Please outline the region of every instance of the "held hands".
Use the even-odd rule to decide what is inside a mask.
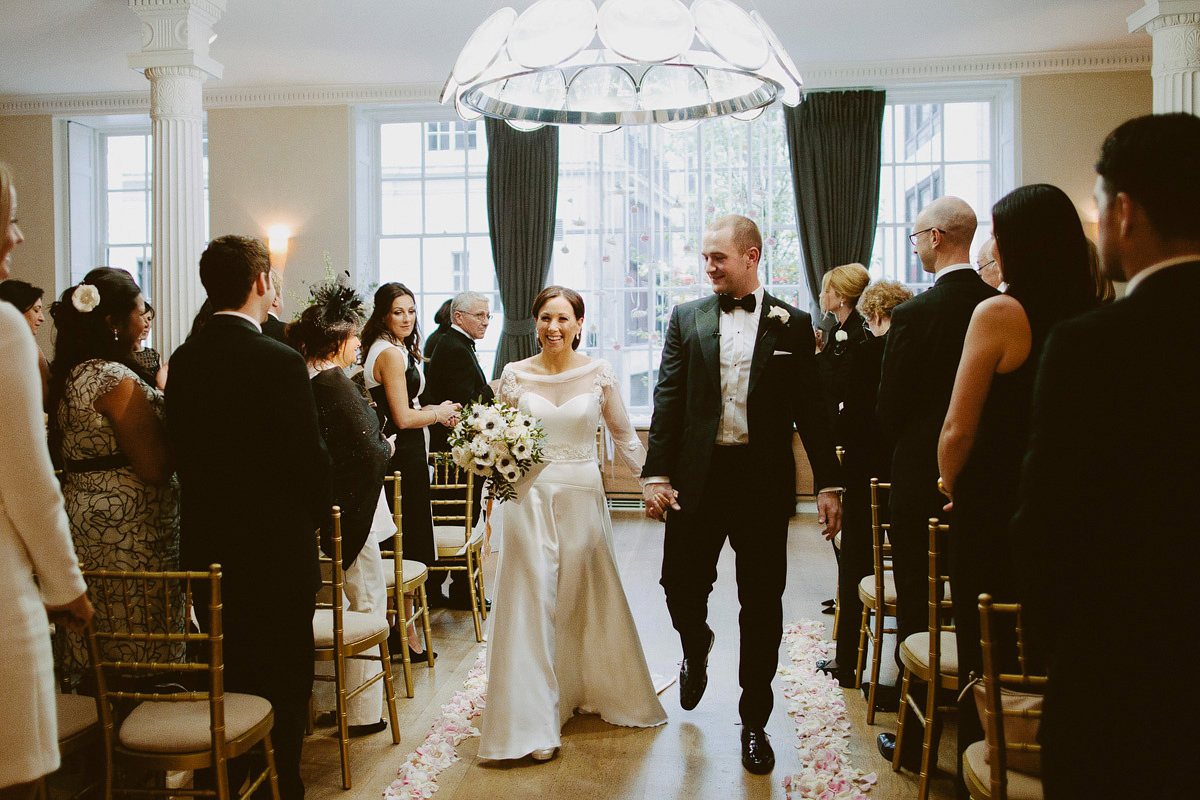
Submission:
[[[82,632],[90,622],[94,614],[94,609],[85,592],[67,604],[56,606],[49,605],[45,606],[50,621],[57,625],[63,625],[78,633]]]
[[[817,496],[818,523],[823,525],[822,534],[827,540],[832,540],[837,532],[841,530],[842,516],[842,509],[840,497],[835,491],[820,492]]]
[[[436,423],[441,424],[447,427],[453,427],[459,420],[459,412],[462,405],[448,400],[438,405],[425,407],[434,411]]]
[[[658,482],[656,483],[647,483],[643,488],[643,496],[646,508],[645,513],[646,517],[660,521],[665,521],[666,511],[671,510],[682,510],[677,501],[678,493],[668,482]]]

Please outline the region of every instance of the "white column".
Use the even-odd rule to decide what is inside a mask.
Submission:
[[[153,151],[152,170],[152,285],[149,289],[156,309],[155,338],[157,348],[167,357],[184,339],[204,297],[198,274],[198,260],[204,246],[203,119],[203,82],[209,77],[221,77],[222,67],[207,56],[212,27],[225,9],[225,0],[127,0],[130,7],[143,22],[143,51],[129,56],[129,66],[143,71],[150,82]]]
[[[1127,18],[1130,32],[1144,31],[1151,35],[1153,44],[1152,68],[1153,84],[1153,113],[1184,112],[1194,114],[1200,113],[1200,0],[1146,0],[1145,6]]]

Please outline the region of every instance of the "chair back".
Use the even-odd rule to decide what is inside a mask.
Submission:
[[[929,518],[928,571],[928,618],[930,675],[935,676],[941,673],[941,633],[953,633],[952,602],[947,598],[946,587],[950,584],[947,570],[949,559],[945,557],[949,531],[949,524],[940,524],[937,518]]]
[[[994,798],[1007,798],[1008,769],[1039,775],[1041,746],[1035,740],[1041,716],[1041,695],[1045,692],[1046,676],[1032,673],[1026,651],[1021,605],[1017,603],[994,603],[990,594],[981,594],[978,599],[981,621],[981,639],[983,662],[981,721],[984,727],[990,773],[991,793]],[[1000,662],[1001,638],[1015,627],[1019,672],[1003,673]]]
[[[891,490],[891,484],[882,482],[875,478],[870,479],[873,568],[875,587],[875,596],[882,607],[885,596],[885,572],[892,570],[891,545],[886,538],[890,530],[890,523],[881,522],[882,497],[881,490]]]
[[[342,564],[342,543],[340,523],[340,507],[335,505],[331,507],[330,526],[328,541],[330,553],[320,547],[320,530],[318,530],[318,554],[321,578],[321,590],[318,594],[315,609],[326,609],[332,611],[335,642],[342,641],[344,629],[344,570]]]
[[[396,529],[393,537],[391,553],[394,562],[395,576],[394,587],[401,587],[403,583],[403,537],[402,486],[402,476],[398,470],[389,475],[384,477],[385,489],[390,482],[393,502],[393,521]],[[386,550],[381,551],[386,554]]]
[[[430,454],[430,462],[433,468],[431,483],[431,495],[432,517],[435,528],[462,530],[462,546],[470,540],[473,528],[472,504],[475,476],[471,470],[461,468],[454,462],[450,453],[435,452]]]

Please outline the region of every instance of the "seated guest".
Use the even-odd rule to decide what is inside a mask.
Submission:
[[[344,370],[357,361],[360,342],[357,331],[364,317],[362,300],[352,287],[334,283],[315,286],[312,291],[312,304],[286,330],[287,343],[304,356],[311,379],[320,430],[331,458],[333,501],[341,510],[342,561],[345,572],[345,597],[350,611],[386,616],[387,591],[378,544],[370,529],[378,506],[383,502],[382,488],[392,446],[383,438],[375,412]],[[382,731],[387,725],[380,717],[383,699],[383,683],[377,682],[349,701],[347,712],[351,736]],[[379,671],[378,663],[359,659],[347,660],[347,687],[360,686]],[[329,553],[330,523],[322,528],[323,548]]]
[[[140,376],[146,382],[156,386],[160,391],[165,387],[166,373],[160,354],[155,349],[146,347],[145,343],[151,332],[152,324],[156,316],[156,311],[148,301],[145,305],[145,312],[146,324],[134,348],[133,359],[136,364]]]
[[[35,336],[45,320],[43,312],[43,302],[44,290],[19,279],[11,279],[0,282],[0,299],[12,303],[23,316]],[[45,403],[49,389],[49,362],[41,348],[35,343],[37,354],[39,372],[41,376],[43,404]]]
[[[843,500],[842,542],[838,565],[838,597],[842,621],[839,626],[835,658],[818,662],[818,668],[835,676],[844,687],[854,680],[860,627],[855,622],[861,619],[862,608],[857,589],[862,578],[873,573],[873,560],[869,481],[874,477],[885,483],[891,479],[890,450],[884,445],[876,419],[875,410],[884,350],[893,308],[913,297],[913,291],[897,281],[880,281],[870,285],[862,294],[856,306],[874,336],[858,342],[847,379],[844,398],[835,433],[845,449],[843,465],[845,484]],[[886,507],[880,510],[886,522]]]
[[[938,460],[943,490],[955,499],[947,507],[953,538],[949,561],[960,675],[983,672],[978,595],[989,592],[998,603],[1017,601],[1013,561],[1006,530],[1015,508],[1017,484],[1027,436],[1034,373],[1043,343],[1052,326],[1098,305],[1088,263],[1087,242],[1076,207],[1063,191],[1046,183],[1019,187],[993,206],[996,253],[1007,288],[1004,293],[984,301],[975,308],[967,332],[949,406],[939,439]],[[967,694],[958,704],[959,762],[967,746],[984,737],[973,697]],[[1014,642],[1011,666],[1001,665],[1008,672],[1016,667]]]
[[[142,292],[127,271],[104,267],[91,270],[80,284],[67,288],[50,309],[56,328],[56,356],[51,365],[50,426],[52,448],[61,454],[65,468],[63,490],[79,563],[84,570],[174,570],[179,568],[179,489],[168,448],[162,393],[139,376],[133,350],[147,326]],[[165,643],[137,646],[125,643],[108,655],[129,662],[172,656]],[[84,639],[72,636],[68,670],[81,672],[89,662]],[[182,598],[173,598],[172,618],[182,623],[184,611]],[[103,606],[104,597],[96,597],[97,606]]]

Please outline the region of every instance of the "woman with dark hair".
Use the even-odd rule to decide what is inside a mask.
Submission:
[[[375,294],[373,310],[363,330],[364,382],[374,402],[386,436],[394,438],[395,449],[390,468],[401,473],[404,558],[430,565],[436,560],[431,509],[426,427],[436,424],[454,426],[460,405],[448,401],[435,406],[420,406],[419,395],[424,387],[424,378],[419,366],[422,361],[415,295],[401,283],[389,282],[379,287]]]
[[[132,358],[137,367],[140,376],[145,381],[152,384],[161,391],[165,389],[166,377],[166,368],[157,350],[145,346],[145,342],[149,336],[153,322],[156,317],[156,311],[150,303],[145,302],[145,325],[138,339],[135,343]]]
[[[311,379],[319,427],[333,463],[333,500],[341,509],[342,556],[345,573],[345,594],[350,610],[385,616],[387,604],[386,583],[378,544],[372,530],[377,508],[382,501],[383,481],[391,453],[391,445],[383,437],[376,415],[358,387],[347,377],[344,370],[357,362],[360,343],[358,330],[364,316],[362,300],[353,288],[334,282],[313,287],[310,306],[285,329],[286,342],[304,356]],[[347,712],[351,735],[364,735],[382,730],[387,725],[380,717],[383,699],[383,683],[377,682],[349,701]],[[376,663],[352,658],[347,663],[347,685],[360,686],[380,670]],[[327,524],[322,532],[323,548],[330,552],[328,542],[331,531]]]
[[[434,315],[433,319],[437,327],[426,339],[424,350],[426,360],[431,357],[440,338],[452,327],[453,319],[452,307],[454,298],[449,298],[442,304]]]
[[[1076,207],[1065,193],[1050,184],[1020,186],[993,205],[994,251],[1008,290],[977,305],[968,328],[948,412],[939,438],[938,459],[943,491],[953,500],[947,504],[954,541],[950,559],[960,674],[983,671],[977,598],[980,593],[989,592],[998,603],[1017,600],[1014,569],[1006,529],[1015,509],[1017,485],[1027,437],[1034,375],[1042,346],[1052,325],[1099,305],[1090,269],[1087,242]],[[972,696],[959,703],[959,752],[983,737]]]
[[[596,430],[603,418],[618,455],[637,477],[647,455],[624,409],[616,376],[609,362],[578,354],[584,317],[584,300],[572,289],[551,285],[538,294],[532,307],[540,353],[504,367],[497,399],[538,420],[546,434],[543,469],[530,479],[522,497],[504,505],[504,540],[495,583],[497,604],[490,619],[488,666],[488,707],[483,719],[480,758],[550,760],[561,743],[561,729],[576,711],[597,714],[610,724],[641,727],[661,725],[668,719],[657,697],[613,554],[611,521],[596,456]]]
[[[66,289],[50,310],[56,326],[55,357],[51,364],[50,403],[51,446],[62,455],[65,468],[64,495],[79,559],[83,569],[144,570],[173,570],[179,567],[179,492],[167,446],[162,392],[139,377],[132,353],[146,326],[144,301],[139,287],[125,270],[104,267],[91,270],[80,284]],[[154,643],[116,653],[123,661],[144,661],[179,645]],[[72,639],[72,666],[78,670],[88,663],[82,639]],[[172,616],[182,619],[182,598],[173,598]]]
[[[29,283],[18,279],[11,279],[0,282],[0,299],[9,302],[20,311],[35,336],[44,322],[43,303],[44,290]],[[49,389],[49,362],[39,344],[37,348],[38,366],[41,375],[43,404],[47,401]]]

